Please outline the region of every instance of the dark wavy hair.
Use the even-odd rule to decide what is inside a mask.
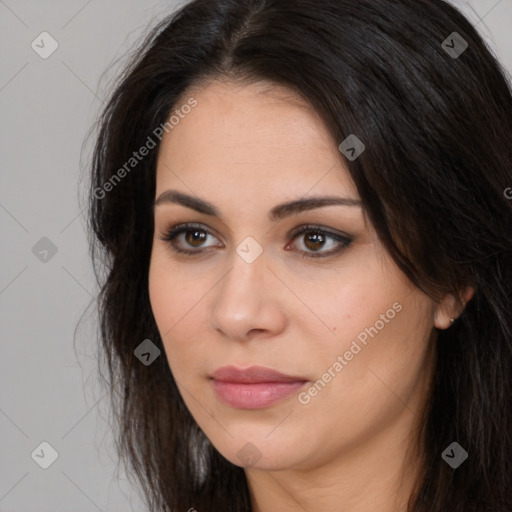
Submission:
[[[117,427],[116,448],[137,478],[151,511],[247,512],[251,510],[249,489],[243,468],[229,462],[210,443],[185,406],[164,356],[147,367],[134,356],[135,347],[148,338],[165,354],[149,301],[148,274],[154,231],[153,209],[157,148],[148,152],[130,172],[118,173],[158,126],[162,126],[193,86],[202,87],[212,78],[253,83],[264,80],[290,88],[312,105],[338,142],[355,133],[367,148],[357,160],[342,159],[356,185],[365,210],[387,250],[411,282],[435,300],[471,285],[476,293],[451,328],[437,332],[435,374],[416,443],[425,454],[425,463],[408,507],[408,512],[512,512],[512,202],[505,193],[512,185],[512,96],[508,75],[471,23],[455,8],[441,0],[193,0],[152,27],[131,57],[99,118],[91,164],[88,221],[91,255],[100,289],[98,300],[100,350],[108,369],[108,386]],[[442,452],[455,440],[469,453],[469,458],[454,471],[442,458]],[[468,44],[461,55],[453,55],[454,31]]]

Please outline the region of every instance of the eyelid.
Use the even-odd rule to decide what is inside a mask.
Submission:
[[[291,231],[288,236],[291,238],[292,245],[296,238],[305,233],[312,232],[320,233],[326,236],[326,238],[334,240],[338,244],[337,248],[326,251],[304,251],[296,249],[292,251],[302,257],[312,259],[325,257],[336,256],[349,246],[353,241],[353,237],[344,232],[334,231],[331,229],[318,224],[306,224],[298,227]]]
[[[189,231],[195,230],[202,231],[217,238],[214,234],[214,230],[201,224],[191,223],[181,223],[167,229],[162,233],[162,237],[158,239],[171,243],[176,238],[180,235]],[[199,248],[190,252],[198,253],[203,249]]]
[[[303,224],[294,229],[289,232],[288,237],[294,239],[299,235],[305,233],[303,232],[316,231],[321,232],[334,238],[342,238],[347,240],[352,240],[352,236],[344,232],[334,230],[328,227],[325,227],[319,224]]]
[[[192,230],[194,229],[203,231],[218,238],[216,230],[203,223],[190,223],[184,222],[186,223],[180,223],[173,226],[167,231],[173,231],[177,232],[179,230]]]

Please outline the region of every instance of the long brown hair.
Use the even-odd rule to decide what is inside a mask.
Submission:
[[[453,327],[438,333],[435,377],[418,442],[425,446],[426,462],[416,496],[411,496],[408,512],[512,511],[512,201],[505,191],[512,186],[512,97],[506,74],[475,29],[457,9],[439,0],[194,0],[153,27],[120,78],[100,118],[92,162],[89,219],[91,254],[95,267],[101,264],[99,305],[101,344],[108,370],[108,383],[118,428],[117,447],[138,478],[151,511],[250,512],[251,506],[244,470],[226,460],[209,442],[184,405],[166,359],[148,297],[148,274],[154,228],[152,207],[155,191],[156,148],[130,168],[125,165],[167,119],[192,86],[214,77],[255,81],[263,79],[294,89],[318,111],[336,140],[341,141],[354,132],[366,145],[364,153],[355,161],[345,161],[368,215],[387,249],[410,280],[435,299],[471,284],[477,292]],[[440,457],[444,449],[456,440],[470,455],[455,471]],[[163,353],[151,366],[144,366],[133,353],[144,339],[150,339]]]

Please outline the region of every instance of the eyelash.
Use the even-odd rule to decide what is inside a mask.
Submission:
[[[291,233],[292,240],[294,240],[304,233],[311,233],[320,234],[326,238],[333,240],[341,244],[340,248],[324,253],[311,253],[306,251],[296,250],[292,251],[297,253],[304,258],[317,258],[333,256],[339,253],[350,245],[354,241],[350,237],[326,231],[319,226],[311,225],[305,225]],[[180,234],[195,230],[211,234],[208,230],[197,225],[189,224],[180,224],[167,231],[160,239],[161,240],[169,243],[170,248],[177,253],[184,254],[191,256],[197,256],[204,252],[204,249],[190,250],[178,248],[173,242]]]

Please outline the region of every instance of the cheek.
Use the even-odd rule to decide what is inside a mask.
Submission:
[[[331,350],[328,356],[327,370],[337,360],[343,367],[339,372],[331,394],[326,394],[326,400],[336,402],[336,394],[341,393],[356,410],[364,403],[369,415],[372,408],[379,409],[385,403],[392,405],[396,397],[406,401],[421,375],[427,360],[427,352],[432,331],[429,302],[420,292],[407,292],[398,292],[389,295],[369,298],[364,304],[364,313],[353,312],[358,318],[347,319],[347,330],[339,338],[336,350]]]
[[[187,321],[186,315],[194,303],[198,302],[200,298],[200,291],[194,284],[194,280],[184,275],[170,260],[170,254],[164,249],[154,246],[149,269],[148,282],[151,307],[157,324],[162,335],[166,334],[171,328],[173,333],[182,321]]]
[[[161,335],[171,328],[175,321],[175,317],[180,313],[178,312],[180,302],[176,301],[177,289],[175,279],[170,278],[170,273],[166,272],[164,266],[160,264],[158,259],[153,259],[150,266],[149,277],[149,297],[153,314]]]
[[[149,296],[152,310],[163,344],[167,358],[173,374],[180,381],[186,378],[185,373],[190,375],[198,365],[198,354],[202,353],[201,345],[205,337],[200,335],[199,330],[204,323],[202,319],[206,297],[202,287],[185,277],[178,271],[170,266],[163,256],[152,258],[149,274]]]
[[[159,258],[154,258],[151,263],[149,274],[149,294],[152,311],[160,334],[165,345],[168,339],[172,337],[176,330],[180,328],[180,318],[184,318],[185,313],[184,307],[187,302],[187,290],[182,288],[176,278],[175,272],[169,272],[167,268]]]
[[[317,338],[319,344],[331,349],[348,350],[352,340],[362,333],[360,338],[363,342],[365,329],[374,326],[375,322],[383,323],[379,316],[387,313],[386,320],[398,315],[392,305],[411,290],[397,280],[383,274],[381,270],[368,265],[354,264],[340,269],[329,278],[313,279],[295,278],[294,290],[307,306],[308,311],[301,303],[302,313],[297,308],[294,320],[302,322],[305,332],[312,332],[312,326],[317,326],[321,331],[321,336],[313,337],[311,341]]]
[[[307,304],[324,326],[310,315],[300,315],[296,312],[296,321],[300,322],[300,331],[306,334],[308,346],[304,346],[304,352],[311,354],[318,377],[331,370],[345,376],[337,379],[349,387],[368,378],[369,368],[393,380],[401,371],[404,376],[418,369],[432,331],[430,300],[414,287],[398,272],[384,271],[376,259],[375,265],[351,266],[337,273],[336,279],[321,281],[317,288],[302,280],[299,293],[308,298]],[[339,356],[343,358],[341,371]],[[323,329],[321,336],[317,335],[319,329]]]

